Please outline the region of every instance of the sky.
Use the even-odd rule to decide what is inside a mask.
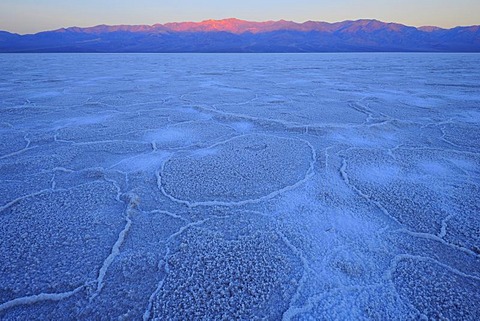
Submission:
[[[0,30],[23,34],[74,26],[84,27],[102,24],[148,24],[188,21],[200,21],[210,19],[234,18],[255,21],[278,20],[282,19],[300,22],[311,20],[332,22],[361,19],[375,19],[387,22],[396,22],[414,26],[433,25],[446,28],[462,25],[480,25],[480,0],[336,0],[332,1],[320,0],[156,0],[0,0]]]

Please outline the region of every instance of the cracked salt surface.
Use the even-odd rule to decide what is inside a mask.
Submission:
[[[3,55],[0,64],[2,88],[0,95],[0,320],[163,320],[270,319],[401,320],[424,319],[476,320],[480,314],[480,187],[480,94],[477,83],[480,78],[480,56],[464,54],[371,54],[245,55],[20,55]]]

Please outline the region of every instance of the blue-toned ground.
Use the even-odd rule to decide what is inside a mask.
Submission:
[[[304,320],[476,320],[480,314],[480,106],[480,55],[476,54],[150,54],[25,54],[0,55],[0,320],[231,320],[235,319]]]

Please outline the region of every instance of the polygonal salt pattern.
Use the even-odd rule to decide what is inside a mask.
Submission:
[[[480,78],[479,56],[462,54],[269,54],[241,55],[233,54],[143,55],[14,54],[2,56],[0,82],[0,320],[219,320],[223,319],[262,320],[477,320],[479,313],[480,261],[480,152],[479,148],[480,96],[477,83]]]

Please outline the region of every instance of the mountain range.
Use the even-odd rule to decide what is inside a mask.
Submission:
[[[24,35],[0,31],[0,52],[480,52],[480,26],[457,27],[450,29],[428,26],[418,28],[395,23],[387,23],[376,20],[361,20],[332,23],[311,21],[300,23],[285,20],[261,22],[252,22],[232,18],[230,19],[148,25],[118,25],[114,26],[102,25],[85,28],[73,27]]]

